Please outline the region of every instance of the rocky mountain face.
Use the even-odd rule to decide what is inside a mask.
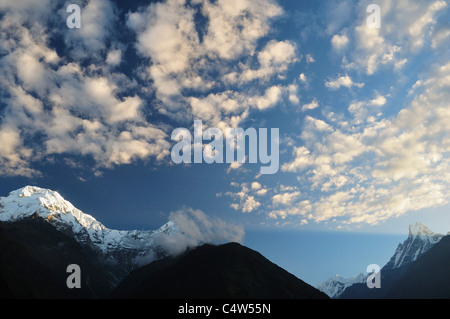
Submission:
[[[434,245],[441,240],[444,235],[440,234],[437,234],[433,232],[421,223],[417,223],[409,226],[409,233],[408,237],[404,242],[399,244],[394,254],[389,261],[385,266],[384,269],[393,269],[400,268],[413,262],[420,256],[430,249]]]
[[[357,277],[348,279],[342,278],[331,278],[320,284],[317,288],[325,293],[332,298],[350,299],[367,298],[385,298],[389,290],[411,265],[429,250],[444,237],[444,235],[435,233],[419,222],[409,226],[409,232],[408,236],[404,242],[399,244],[392,257],[381,270],[381,288],[377,289],[369,289],[365,283],[369,274],[361,274]]]
[[[415,298],[424,299],[450,299],[450,275],[449,271],[450,259],[450,234],[444,237],[414,262],[410,266],[391,288],[386,294],[386,298],[403,299],[411,299]]]
[[[367,275],[360,273],[357,277],[345,278],[341,276],[337,275],[328,279],[317,286],[316,288],[328,295],[331,298],[337,298],[349,287],[355,284],[362,283],[366,283]]]
[[[4,247],[11,246],[17,246],[17,250],[5,249],[2,253],[3,269],[9,269],[13,274],[15,267],[26,270],[26,265],[18,265],[21,259],[28,260],[36,264],[36,269],[41,269],[43,273],[51,274],[57,269],[62,272],[61,278],[69,276],[65,272],[67,265],[79,262],[84,265],[83,270],[91,275],[89,279],[92,284],[96,279],[103,284],[95,285],[82,296],[105,296],[131,271],[141,265],[143,260],[149,262],[156,259],[162,258],[168,255],[164,249],[157,244],[156,240],[160,235],[169,236],[180,231],[171,221],[155,231],[122,231],[109,229],[90,215],[84,213],[67,201],[58,192],[33,186],[28,186],[12,192],[8,196],[0,198],[0,228],[1,242]],[[2,280],[14,282],[14,276],[6,278],[4,274]],[[58,281],[66,288],[65,279]],[[24,291],[20,292],[21,286],[17,286],[19,296]],[[34,271],[29,270],[30,276]]]

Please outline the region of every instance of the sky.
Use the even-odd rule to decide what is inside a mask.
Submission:
[[[180,211],[200,211],[217,225],[242,229],[242,242],[306,281],[316,284],[335,274],[356,275],[372,263],[384,265],[407,234],[409,225],[419,221],[434,231],[446,234],[450,229],[450,104],[450,4],[443,0],[366,1],[210,0],[123,1],[102,0],[66,1],[0,0],[0,197],[28,184],[55,190],[81,210],[113,229],[157,229]],[[279,150],[277,170],[272,174],[261,174],[262,158],[251,164],[250,145],[246,145],[244,162],[209,162],[174,163],[172,150],[179,140],[171,137],[177,127],[194,134],[194,120],[202,120],[203,132],[209,128],[225,133],[227,129],[255,129],[260,142],[266,140],[270,151]],[[264,137],[259,129],[279,129],[279,139],[271,146],[272,133]],[[74,26],[77,11],[67,10],[70,3],[80,7],[80,28]],[[201,144],[192,143],[192,151],[203,149]],[[204,151],[213,139],[203,139]]]

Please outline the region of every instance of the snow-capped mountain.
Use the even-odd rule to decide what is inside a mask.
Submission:
[[[357,277],[345,278],[339,275],[330,278],[325,281],[317,286],[316,288],[325,293],[331,298],[336,298],[341,295],[344,290],[354,284],[359,283],[364,283],[366,280],[368,275],[365,275],[361,273]]]
[[[34,186],[27,186],[11,192],[8,196],[0,197],[0,299],[4,297],[11,298],[107,298],[121,281],[156,260],[185,253],[203,244],[212,243],[240,238],[240,229],[232,227],[224,231],[222,223],[209,219],[200,211],[190,210],[173,212],[170,216],[171,220],[158,229],[146,231],[134,230],[129,231],[109,229],[90,215],[83,212],[62,197],[58,192]],[[80,289],[71,289],[67,284],[68,277],[67,266],[77,264],[81,270],[80,281]]]
[[[403,266],[407,265],[415,261],[420,256],[427,251],[445,235],[435,233],[419,222],[409,226],[409,233],[408,237],[404,242],[399,244],[394,254],[384,268],[387,269],[392,269],[399,268]]]
[[[40,217],[60,231],[71,236],[82,245],[90,247],[102,260],[110,265],[119,264],[125,267],[123,275],[133,269],[136,264],[140,264],[143,260],[150,261],[165,255],[164,249],[157,244],[157,238],[162,235],[167,236],[179,234],[179,228],[171,221],[154,231],[122,231],[109,229],[90,215],[84,213],[62,197],[58,192],[33,186],[26,187],[10,192],[9,196],[0,198],[0,221],[7,222],[15,222],[30,217]]]
[[[406,267],[415,261],[441,239],[444,235],[435,233],[419,222],[409,226],[409,234],[407,238],[404,242],[399,244],[394,254],[381,270],[382,275],[393,273],[394,270]],[[332,298],[339,298],[346,289],[356,284],[365,284],[368,274],[362,274],[351,278],[344,278],[340,276],[331,277],[317,286],[317,288]]]

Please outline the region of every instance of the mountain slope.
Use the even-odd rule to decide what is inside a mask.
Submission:
[[[223,244],[225,245],[216,246],[205,244],[175,258],[167,258],[155,261],[132,272],[113,292],[113,297],[118,298],[316,298],[329,298],[324,294],[268,260],[257,252],[236,243]]]
[[[204,245],[195,249],[191,249],[176,257],[171,257],[165,249],[171,250],[167,243],[175,243],[177,247],[193,247],[192,239],[171,221],[155,231],[121,231],[109,229],[89,215],[80,211],[54,191],[32,186],[28,186],[12,192],[6,197],[0,198],[0,298],[108,298],[118,283],[122,281],[114,296],[169,297],[190,298],[194,297],[213,298],[230,296],[240,298],[327,298],[327,296],[266,259],[258,253],[238,244],[231,244],[220,246]],[[69,275],[66,271],[69,264],[78,264],[81,270],[81,289],[69,289],[65,283]],[[139,267],[152,260],[157,260],[147,266]]]
[[[435,233],[419,222],[409,226],[409,231],[408,236],[405,241],[397,246],[396,250],[391,258],[381,270],[381,288],[377,289],[369,289],[366,284],[367,275],[361,274],[353,279],[347,279],[337,276],[329,279],[320,284],[317,288],[326,293],[332,298],[350,299],[367,298],[384,298],[393,283],[402,276],[405,271],[409,266],[438,242],[444,235]]]
[[[106,271],[104,267],[93,258],[94,252],[82,247],[78,242],[71,237],[60,232],[47,222],[38,216],[34,215],[15,222],[0,222],[0,294],[2,298],[58,298],[102,298],[107,296],[112,289],[112,275]],[[69,275],[66,271],[67,266],[74,263],[79,265],[81,269],[81,289],[67,289],[66,280]]]
[[[105,297],[133,269],[151,261],[168,255],[164,248],[158,244],[158,239],[177,235],[177,239],[183,240],[183,234],[173,222],[169,222],[155,231],[121,231],[109,229],[89,215],[82,212],[56,192],[33,186],[26,186],[0,198],[0,266],[0,293],[6,296],[22,298],[58,298],[71,297],[90,298]],[[67,274],[66,269],[68,265],[76,263],[81,267],[83,280],[82,289],[69,290],[66,285]]]
[[[365,282],[350,286],[343,291],[339,298],[344,299],[356,299],[361,298],[380,299],[385,298],[389,291],[404,274],[413,263],[443,238],[444,235],[435,233],[430,230],[420,222],[409,226],[409,233],[407,238],[404,242],[399,244],[394,254],[381,270],[381,288],[369,289]]]
[[[450,235],[447,235],[414,262],[396,282],[386,294],[386,298],[407,298],[449,299],[450,297],[450,276],[449,272],[450,258]]]
[[[427,251],[434,245],[441,240],[444,235],[434,233],[421,223],[417,223],[409,226],[409,233],[408,237],[404,242],[399,244],[394,254],[385,266],[384,269],[391,269],[400,268],[413,262],[420,256]]]
[[[155,238],[163,234],[168,236],[179,231],[171,221],[155,231],[122,231],[109,229],[92,217],[76,208],[58,193],[54,191],[33,186],[27,186],[18,190],[10,192],[9,196],[0,198],[0,222],[16,222],[34,216],[44,220],[58,231],[72,238],[85,248],[91,251],[98,261],[104,265],[111,274],[112,285],[116,285],[120,280],[139,264],[140,260],[151,260],[166,256],[164,249],[155,243]]]
[[[337,275],[328,279],[317,286],[316,288],[325,293],[331,298],[337,298],[349,287],[355,284],[362,283],[366,282],[367,275],[360,273],[358,276],[350,278],[345,278],[341,276]]]

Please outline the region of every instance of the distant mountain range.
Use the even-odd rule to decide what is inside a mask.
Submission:
[[[353,278],[343,278],[339,276],[333,277],[316,286],[330,297],[336,299],[371,299],[394,298],[450,298],[449,289],[439,288],[443,282],[450,279],[450,275],[440,268],[448,269],[450,250],[448,246],[449,236],[434,233],[421,223],[417,223],[409,226],[409,233],[407,239],[399,245],[391,258],[381,270],[381,288],[368,288],[366,282],[369,274],[360,274]],[[440,273],[442,282],[433,279],[436,273]]]
[[[80,211],[54,191],[32,186],[27,186],[0,198],[0,298],[184,298],[329,298],[325,294],[274,264],[255,251],[236,243],[231,243],[217,246],[207,244],[188,249],[180,255],[172,256],[158,243],[161,236],[183,241],[183,233],[172,221],[153,231],[121,231],[108,229],[91,216]],[[78,264],[81,270],[81,288],[68,289],[66,282],[69,275],[66,270],[69,264]]]

